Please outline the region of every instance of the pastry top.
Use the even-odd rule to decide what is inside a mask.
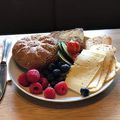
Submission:
[[[49,36],[45,36],[43,37],[39,35],[35,35],[35,36],[26,37],[22,39],[17,41],[12,50],[13,57],[17,64],[24,68],[30,69],[31,68],[41,68],[48,64],[49,63],[55,60],[58,49],[57,44],[57,40],[56,40],[53,38]]]

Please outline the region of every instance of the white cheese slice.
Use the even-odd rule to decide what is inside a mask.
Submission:
[[[88,89],[94,88],[97,87],[98,84],[101,76],[102,70],[102,65],[99,70],[93,79],[92,82],[88,85]]]
[[[92,93],[98,91],[100,88],[101,90],[101,88],[105,82],[105,80],[106,80],[109,73],[109,69],[111,68],[111,63],[113,60],[114,54],[114,50],[113,52],[112,46],[108,45],[100,44],[102,45],[97,45],[93,47],[91,47],[91,50],[100,53],[98,52],[102,53],[101,52],[105,54],[106,54],[106,55],[103,65],[102,69],[102,73],[98,84],[96,88],[94,88],[90,89],[91,94]]]
[[[81,54],[79,55],[78,56],[74,64],[71,68],[70,71],[67,76],[66,81],[67,84],[70,89],[77,92],[78,93],[80,93],[80,89],[84,87],[87,87],[91,82],[95,76],[96,74],[99,70],[101,66],[103,61],[104,61],[105,55],[105,54],[96,53],[89,50],[83,50]]]
[[[104,64],[102,69],[102,73],[100,77],[100,79],[96,87],[91,89],[89,89],[91,93],[93,93],[99,90],[103,85],[108,73],[108,68],[107,70],[104,63],[102,64]]]
[[[105,53],[95,52],[97,51],[86,50],[84,49],[77,57],[74,63],[75,64],[82,66],[84,66],[88,67],[88,66],[92,68],[94,66],[96,66],[103,62],[104,59],[106,55]]]
[[[107,82],[111,80],[115,77],[116,73],[116,67],[115,69],[116,65],[116,61],[114,56],[113,59],[111,63],[109,69],[108,67],[108,71],[109,71],[107,76],[105,80],[105,82]],[[99,82],[101,76],[102,70],[102,66],[96,75],[94,79],[93,77],[93,79],[89,86],[88,87],[89,89],[96,88]]]
[[[116,61],[114,56],[110,66],[109,72],[105,81],[106,82],[110,81],[111,80],[115,77],[116,73],[116,67],[115,69],[116,65]]]

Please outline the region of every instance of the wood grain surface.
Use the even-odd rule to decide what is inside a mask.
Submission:
[[[69,103],[54,103],[42,101],[32,98],[29,96],[21,92],[12,82],[7,85],[6,91],[5,95],[3,99],[0,103],[0,120],[74,120],[120,120],[120,73],[117,73],[115,80],[111,86],[106,90],[102,93],[94,97],[87,100]],[[89,37],[105,35],[108,35],[112,37],[113,41],[113,46],[115,46],[117,50],[116,55],[119,62],[120,60],[120,29],[109,29],[111,30],[107,30],[85,31],[85,35]],[[0,41],[4,38],[6,38],[13,41],[20,38],[24,36],[25,35],[9,35],[3,36],[5,35],[1,36],[0,37]]]

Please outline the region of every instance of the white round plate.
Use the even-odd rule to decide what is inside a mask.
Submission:
[[[23,92],[28,95],[34,98],[45,101],[54,102],[70,102],[81,101],[92,97],[97,95],[98,94],[102,92],[111,85],[114,80],[112,80],[108,82],[97,92],[89,95],[90,96],[84,97],[83,97],[76,93],[70,90],[68,90],[67,94],[62,96],[57,95],[55,99],[47,99],[42,95],[44,94],[40,95],[35,95],[30,93],[28,87],[23,87],[19,84],[17,80],[19,75],[23,72],[16,64],[11,56],[11,60],[10,58],[8,69],[9,67],[9,73],[12,79],[12,80],[17,87]]]

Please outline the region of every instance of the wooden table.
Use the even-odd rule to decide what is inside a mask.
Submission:
[[[120,75],[119,72],[116,76],[114,83],[105,91],[102,93],[90,99],[81,102],[81,101],[70,103],[53,103],[37,100],[28,96],[17,89],[13,83],[9,84],[8,84],[6,92],[3,100],[1,101],[0,106],[0,120],[60,120],[88,120],[120,120]],[[111,36],[113,40],[113,44],[116,48],[117,49],[116,54],[118,61],[120,61],[120,29],[113,29],[109,30],[105,30],[87,31],[86,30],[85,35],[91,37],[101,35],[106,35],[104,34]],[[14,40],[23,37],[24,35],[11,35],[6,36],[1,36],[0,39],[7,38],[11,40]]]

